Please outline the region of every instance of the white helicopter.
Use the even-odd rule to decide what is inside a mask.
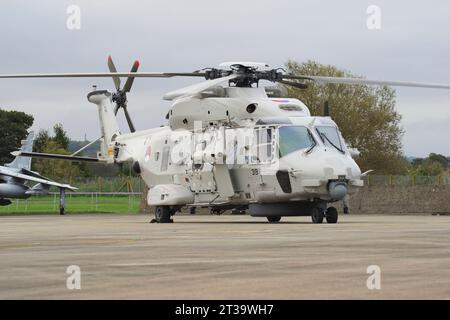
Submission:
[[[328,116],[313,117],[306,105],[299,100],[285,97],[280,89],[259,87],[259,82],[263,80],[305,89],[309,81],[324,83],[382,85],[450,89],[450,85],[423,83],[388,81],[287,74],[283,69],[270,69],[266,63],[244,62],[221,63],[218,68],[210,68],[188,73],[137,72],[140,63],[135,62],[130,73],[118,73],[110,56],[108,62],[110,73],[16,74],[0,75],[3,78],[113,77],[117,92],[113,93],[103,90],[94,90],[88,94],[88,100],[97,105],[99,117],[102,143],[97,158],[21,152],[15,155],[82,161],[102,161],[108,163],[119,163],[130,162],[134,171],[142,176],[149,189],[147,203],[155,208],[155,222],[162,223],[172,222],[172,216],[184,207],[190,207],[193,214],[198,207],[209,208],[214,215],[229,210],[247,211],[251,216],[266,217],[269,222],[278,222],[284,216],[311,216],[313,223],[322,223],[325,218],[328,223],[336,223],[338,219],[338,210],[329,204],[342,200],[363,186],[363,174],[353,158],[359,153],[347,146],[335,122]],[[136,132],[127,109],[127,95],[136,77],[170,78],[176,76],[204,77],[206,81],[165,94],[164,99],[174,101],[167,115],[168,125]],[[117,123],[116,115],[120,107],[124,109],[131,133],[121,133]],[[120,77],[129,77],[122,89]]]

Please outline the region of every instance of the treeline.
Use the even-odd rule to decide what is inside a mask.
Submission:
[[[450,167],[449,162],[449,158],[441,154],[431,153],[428,157],[424,158],[415,158],[410,161],[410,167],[408,172],[410,175],[421,176],[437,176],[442,174],[448,172]]]

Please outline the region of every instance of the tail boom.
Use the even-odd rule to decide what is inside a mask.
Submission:
[[[100,128],[103,139],[101,146],[101,151],[99,155],[99,160],[104,160],[109,163],[114,162],[114,147],[116,138],[121,135],[118,125],[117,121],[112,105],[112,94],[105,90],[97,90],[89,93],[87,97],[89,102],[96,104],[98,109],[99,118],[100,124]]]

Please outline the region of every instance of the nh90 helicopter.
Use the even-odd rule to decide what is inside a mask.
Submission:
[[[191,208],[208,207],[215,215],[231,209],[245,211],[255,217],[266,217],[269,222],[278,222],[284,216],[311,216],[314,223],[322,223],[325,218],[328,223],[336,223],[338,219],[338,210],[329,204],[342,200],[363,186],[363,174],[353,158],[358,152],[348,147],[335,122],[326,114],[322,116],[311,116],[308,107],[299,100],[283,96],[279,89],[258,87],[261,80],[305,89],[310,81],[325,83],[405,86],[431,88],[450,89],[450,85],[408,82],[387,81],[288,74],[282,69],[271,69],[264,63],[245,62],[223,63],[217,68],[210,68],[188,73],[137,72],[140,63],[135,62],[130,73],[118,73],[110,56],[107,62],[111,73],[16,74],[0,75],[1,78],[112,77],[117,91],[113,93],[103,90],[94,90],[88,94],[88,100],[97,106],[99,116],[102,145],[97,158],[92,158],[21,152],[21,156],[26,156],[83,161],[102,161],[108,163],[131,163],[134,171],[142,176],[149,189],[147,203],[155,208],[155,222],[163,223],[172,222],[172,216],[186,206]],[[170,78],[175,76],[202,77],[207,81],[164,94],[164,99],[173,101],[167,116],[168,124],[158,128],[136,131],[127,110],[127,95],[136,77]],[[121,107],[124,111],[131,133],[121,134],[115,116]],[[128,77],[125,85],[121,88],[121,77]]]

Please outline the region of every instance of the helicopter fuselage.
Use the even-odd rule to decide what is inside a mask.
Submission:
[[[248,208],[251,215],[260,216],[310,215],[310,209],[318,206],[325,209],[327,203],[342,200],[363,185],[360,169],[353,159],[334,121],[329,117],[312,117],[307,107],[297,99],[266,97],[264,89],[250,88],[227,88],[224,97],[188,97],[176,100],[168,114],[169,125],[163,127],[117,136],[114,142],[114,162],[132,161],[134,169],[140,173],[149,188],[148,205],[178,208],[187,206],[216,208],[216,212],[235,207]]]

